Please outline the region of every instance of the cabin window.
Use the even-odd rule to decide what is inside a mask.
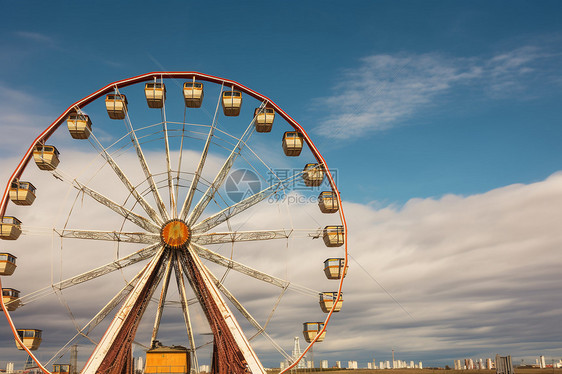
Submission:
[[[20,337],[21,338],[40,338],[41,336],[41,331],[39,330],[18,330],[18,334]]]
[[[3,296],[12,297],[19,297],[19,291],[14,289],[2,289],[2,294]]]
[[[14,263],[15,263],[16,259],[15,257],[9,254],[0,254],[0,261],[8,261]]]
[[[8,216],[5,216],[1,218],[0,222],[6,224],[21,224],[21,220],[20,222],[17,218]]]

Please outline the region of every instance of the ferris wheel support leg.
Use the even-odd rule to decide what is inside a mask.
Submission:
[[[180,263],[179,257],[177,253],[174,253],[174,268],[179,293],[180,291],[182,309],[187,332],[193,359],[194,367],[196,373],[199,373],[199,367],[196,348],[191,320],[189,312],[188,301],[185,285],[184,279],[184,275],[182,267]]]
[[[99,373],[110,374],[119,374],[123,372],[123,368],[130,366],[131,354],[131,345],[143,313],[149,302],[156,285],[160,279],[162,274],[162,263],[165,257],[165,252],[163,247],[158,253],[141,272],[141,277],[111,322],[107,330],[85,365],[82,374],[95,374]]]
[[[253,374],[266,374],[264,368],[227,304],[221,296],[210,275],[210,271],[204,266],[199,258],[192,249],[189,247],[181,264],[187,268],[187,273],[195,287],[197,296],[206,315],[214,335],[214,342],[213,365],[218,365],[217,372],[224,370],[232,374],[245,373],[249,370]]]

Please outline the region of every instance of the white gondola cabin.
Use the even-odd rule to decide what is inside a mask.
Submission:
[[[319,194],[318,200],[318,204],[320,209],[322,213],[336,213],[339,209],[339,205],[337,197],[334,191],[324,191]]]
[[[204,95],[203,84],[198,82],[185,82],[183,86],[183,91],[185,106],[189,108],[201,108],[202,102]]]
[[[24,345],[30,350],[34,350],[38,349],[40,345],[42,340],[41,335],[43,330],[33,329],[18,329],[17,332]],[[19,350],[24,350],[24,349],[16,340],[16,345]]]
[[[294,157],[299,156],[302,150],[304,142],[304,137],[300,133],[292,131],[284,132],[282,143],[282,145],[285,155]]]
[[[6,307],[8,311],[15,311],[21,304],[19,297],[20,293],[19,291],[11,288],[3,288],[2,291],[2,296],[3,302]]]
[[[73,112],[68,115],[67,120],[67,126],[71,136],[75,139],[88,139],[90,135],[91,131],[92,123],[88,115],[81,113]]]
[[[335,305],[334,312],[338,312],[341,310],[343,303],[343,297],[340,293],[340,298],[335,304],[335,301],[337,298],[337,292],[323,292],[319,294],[319,303],[321,308],[324,313],[329,313],[333,306]]]
[[[324,177],[324,171],[322,165],[318,164],[310,163],[306,164],[303,170],[303,178],[306,186],[310,187],[317,186],[321,185],[323,181]]]
[[[163,108],[164,103],[166,98],[166,89],[164,83],[158,83],[145,83],[145,95],[149,108]]]
[[[71,372],[70,368],[70,364],[53,364],[53,370],[51,374],[68,374]]]
[[[126,96],[122,94],[108,94],[105,99],[106,110],[108,114],[111,119],[124,119],[126,115],[127,109],[127,104],[128,104]]]
[[[31,205],[34,201],[36,197],[36,188],[29,182],[18,181],[16,180],[11,183],[9,195],[12,202],[17,205]]]
[[[344,271],[345,258],[329,258],[324,261],[324,273],[328,279],[341,279],[341,277],[346,275],[347,271],[346,267]]]
[[[344,230],[343,226],[326,226],[323,231],[323,239],[326,246],[331,247],[338,247],[344,245]]]
[[[10,216],[2,216],[0,219],[0,238],[6,240],[16,240],[20,236],[21,232],[21,221],[14,217]]]
[[[230,91],[224,91],[222,94],[222,101],[223,111],[225,116],[238,116],[240,112],[242,101],[242,93],[239,91],[232,90]]]
[[[16,263],[16,256],[13,255],[9,253],[0,253],[0,275],[3,276],[8,276],[13,274],[17,266]]]
[[[260,110],[260,108],[256,108],[254,112],[255,122],[256,131],[262,133],[266,133],[271,131],[273,123],[275,116],[275,112],[273,108],[267,108],[267,107]]]
[[[59,156],[60,154],[56,148],[52,145],[48,145],[36,144],[33,150],[33,154],[34,160],[39,169],[44,170],[55,170],[60,162]]]
[[[324,323],[322,322],[307,322],[303,323],[303,333],[305,340],[309,343],[313,341],[322,329],[324,327]],[[324,331],[318,338],[315,342],[321,342],[325,339],[326,331]]]

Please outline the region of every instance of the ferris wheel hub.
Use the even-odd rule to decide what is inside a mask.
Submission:
[[[189,227],[186,223],[181,220],[177,219],[172,219],[164,224],[162,228],[160,233],[161,239],[165,246],[169,248],[174,249],[185,248],[189,244],[191,237],[191,231]]]

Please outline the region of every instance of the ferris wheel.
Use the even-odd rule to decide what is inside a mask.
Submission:
[[[45,373],[58,372],[72,345],[80,345],[82,373],[126,373],[132,366],[132,352],[139,347],[149,352],[163,344],[187,346],[188,368],[164,370],[171,373],[198,372],[206,359],[215,373],[266,373],[262,361],[287,363],[282,373],[293,368],[315,344],[324,340],[331,317],[343,307],[342,285],[347,271],[347,231],[335,171],[331,171],[305,129],[269,98],[234,81],[196,72],[152,72],[109,84],[71,105],[34,140],[9,180],[0,204],[0,274],[3,310],[15,339],[15,347],[26,352]],[[308,344],[300,356],[294,357],[285,350],[300,330]],[[163,368],[150,368],[147,354],[146,372],[161,373]]]

